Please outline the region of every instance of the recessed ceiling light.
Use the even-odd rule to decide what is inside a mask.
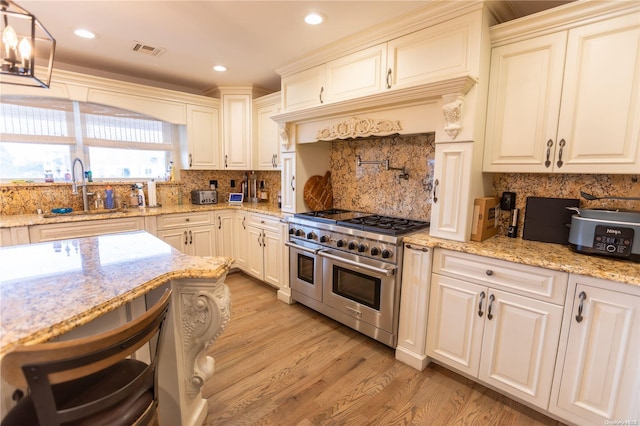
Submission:
[[[307,24],[313,25],[317,25],[321,23],[325,20],[325,16],[321,13],[313,12],[314,13],[309,13],[304,19]]]
[[[226,71],[228,69],[225,66],[221,65],[215,65],[213,68],[215,71],[222,72]]]
[[[93,32],[83,29],[76,29],[74,32],[74,34],[82,38],[91,39],[95,38],[95,34]]]

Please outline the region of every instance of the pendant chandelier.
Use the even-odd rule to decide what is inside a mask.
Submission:
[[[0,11],[1,33],[0,50],[1,60],[0,83],[27,86],[48,88],[50,84],[56,41],[36,17],[9,0],[0,0]]]

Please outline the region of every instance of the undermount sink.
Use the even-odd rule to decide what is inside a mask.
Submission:
[[[81,210],[79,211],[75,211],[68,213],[48,213],[43,215],[44,218],[53,218],[73,216],[103,215],[106,214],[106,215],[118,213],[125,213],[129,210],[125,209],[101,209],[99,210],[91,210],[87,212]]]

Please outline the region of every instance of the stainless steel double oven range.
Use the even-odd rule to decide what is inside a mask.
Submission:
[[[427,222],[335,209],[295,214],[289,221],[289,241],[285,244],[289,247],[290,259],[290,283],[293,299],[321,313],[385,344],[395,348],[397,340],[402,259],[402,236],[429,227]]]

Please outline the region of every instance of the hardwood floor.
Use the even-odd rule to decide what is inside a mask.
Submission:
[[[229,275],[227,281],[232,297],[232,318],[226,330],[208,351],[215,358],[215,374],[205,385],[203,395],[210,401],[206,425],[506,425],[562,425],[557,422],[476,383],[433,363],[420,372],[394,359],[394,350],[354,331],[300,304],[288,305],[277,300],[275,289],[238,272]]]

